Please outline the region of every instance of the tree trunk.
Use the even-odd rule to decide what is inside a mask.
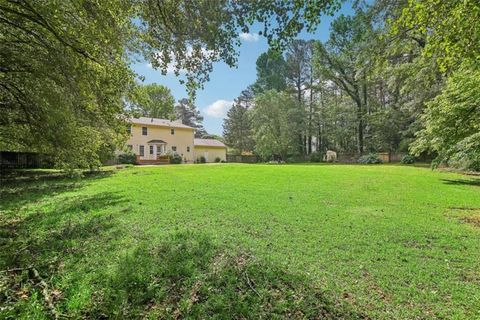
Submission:
[[[358,130],[358,150],[360,154],[363,154],[364,146],[364,135],[363,126],[364,128],[363,121],[362,108],[362,104],[360,100],[356,101],[357,106],[357,110]]]

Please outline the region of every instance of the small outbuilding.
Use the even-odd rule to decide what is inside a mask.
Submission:
[[[225,144],[218,140],[212,139],[194,139],[194,152],[195,160],[199,161],[199,159],[203,156],[207,162],[214,162],[217,158],[221,161],[226,161],[227,148]]]

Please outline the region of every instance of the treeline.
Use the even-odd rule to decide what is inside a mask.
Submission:
[[[238,152],[254,152],[265,159],[302,160],[310,156],[317,157],[328,149],[359,155],[372,152],[404,152],[418,156],[427,154],[435,158],[434,165],[444,164],[465,169],[480,170],[480,61],[480,29],[475,22],[480,16],[479,6],[473,1],[423,1],[421,6],[401,1],[379,0],[370,5],[358,4],[353,16],[339,16],[331,25],[330,37],[326,42],[297,40],[292,41],[283,53],[271,50],[261,55],[257,61],[257,80],[236,99],[224,122],[224,136],[228,145]]]

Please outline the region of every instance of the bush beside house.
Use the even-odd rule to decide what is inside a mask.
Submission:
[[[119,154],[117,158],[119,163],[122,164],[135,164],[136,162],[136,156],[134,153],[130,152],[127,153]]]
[[[182,162],[182,158],[179,154],[175,153],[173,155],[172,153],[169,157],[170,164],[181,164]]]

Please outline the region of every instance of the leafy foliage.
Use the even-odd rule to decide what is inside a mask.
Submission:
[[[252,86],[253,92],[256,94],[260,94],[266,91],[271,90],[281,91],[285,90],[287,85],[285,77],[286,71],[286,64],[282,54],[274,50],[270,50],[267,52],[262,54],[258,57],[256,62],[257,78],[256,82]]]
[[[286,160],[288,155],[295,155],[298,151],[300,129],[304,119],[302,110],[298,106],[295,100],[285,93],[270,90],[256,97],[255,102],[255,107],[253,111],[253,122],[255,145],[255,152],[265,159],[269,159],[277,155],[282,160]]]
[[[436,60],[440,69],[444,72],[454,70],[458,68],[462,62],[473,63],[478,63],[480,51],[478,44],[480,41],[480,27],[478,23],[480,19],[480,8],[478,1],[474,0],[454,1],[455,0],[441,1],[433,0],[417,1],[409,0],[401,12],[400,16],[393,24],[393,34],[406,34],[422,46],[422,54],[427,57]]]
[[[136,156],[135,154],[131,152],[126,152],[128,153],[123,153],[118,155],[118,162],[122,164],[135,164],[136,162]]]
[[[206,135],[207,133],[202,124],[204,118],[200,113],[196,106],[188,99],[184,98],[184,99],[179,100],[177,105],[175,106],[175,110],[176,118],[181,120],[183,124],[195,128],[195,137],[200,138]]]
[[[289,39],[295,36],[305,27],[311,31],[319,23],[321,13],[333,13],[338,7],[338,2],[334,0],[285,2],[285,1],[212,1],[187,2],[163,1],[160,6],[155,0],[150,0],[142,3],[140,13],[145,31],[148,55],[153,67],[158,68],[165,74],[173,61],[174,71],[178,77],[181,70],[185,71],[184,81],[190,94],[194,95],[194,89],[209,79],[209,74],[215,61],[224,61],[227,65],[232,66],[236,65],[238,53],[235,48],[241,45],[238,31],[249,32],[250,25],[255,21],[264,27],[260,34],[266,37],[270,45],[276,49],[283,48]]]
[[[326,43],[316,42],[315,47],[315,56],[314,61],[317,74],[318,73],[327,80],[332,81],[336,86],[349,95],[355,104],[356,108],[358,143],[358,152],[362,153],[364,150],[365,115],[367,106],[366,78],[367,68],[364,64],[363,53],[367,42],[366,37],[369,35],[370,23],[363,13],[360,11],[353,17],[342,15],[333,22],[329,39]]]
[[[175,115],[174,112],[174,108],[175,100],[169,88],[158,84],[154,83],[152,84],[137,86],[135,94],[134,111],[139,112],[142,116],[156,118],[169,119],[173,119]]]
[[[235,101],[233,105],[229,110],[223,124],[223,134],[225,138],[225,142],[232,148],[240,153],[244,151],[252,151],[254,148],[254,143],[252,129],[252,120],[251,109],[253,102],[253,97],[249,96],[249,91],[244,91]]]
[[[131,40],[133,29],[130,6],[127,2],[105,1],[100,4],[96,2],[85,2],[82,6],[70,1],[50,2],[28,1],[2,1],[1,6],[0,32],[2,49],[0,55],[0,98],[2,105],[0,116],[0,134],[3,145],[14,145],[16,149],[34,151],[51,154],[57,166],[73,169],[98,166],[101,162],[101,154],[120,142],[125,131],[120,115],[123,111],[122,98],[128,94],[133,85],[133,74],[128,65],[125,44]]]
[[[141,1],[42,1],[23,0],[19,1],[2,1],[0,7],[0,41],[2,48],[0,55],[0,99],[2,103],[0,118],[1,147],[10,150],[36,151],[52,155],[57,166],[69,169],[98,166],[107,151],[123,144],[126,137],[124,122],[126,116],[124,102],[134,100],[136,83],[130,64],[142,56],[164,73],[173,66],[178,76],[184,70],[187,90],[192,98],[196,89],[205,82],[214,62],[223,61],[232,66],[236,65],[237,47],[240,43],[238,31],[248,32],[250,25],[257,21],[265,26],[262,33],[273,47],[282,47],[286,41],[300,32],[305,26],[311,29],[317,24],[321,13],[330,12],[336,8],[335,0],[286,2],[278,1],[199,1],[184,2],[151,0]],[[170,110],[154,111],[151,105],[146,107],[149,113],[168,116]],[[274,28],[271,20],[276,21]]]
[[[316,151],[317,152],[312,152],[309,156],[309,158],[310,162],[322,162],[324,154],[322,152]]]
[[[170,164],[181,164],[183,160],[181,156],[179,154],[175,153],[174,153],[169,156],[170,162]]]
[[[402,156],[401,163],[406,164],[411,164],[415,163],[415,157],[411,155],[405,155],[403,158]]]
[[[358,159],[358,163],[363,164],[381,164],[382,162],[382,161],[378,156],[377,154],[371,153],[370,154],[362,156]]]
[[[410,149],[417,155],[424,151],[437,152],[438,156],[434,165],[442,163],[455,165],[465,169],[480,170],[478,164],[480,129],[480,94],[478,90],[480,83],[480,67],[466,64],[448,78],[445,90],[428,104],[422,119],[426,127],[417,133],[417,139]]]

